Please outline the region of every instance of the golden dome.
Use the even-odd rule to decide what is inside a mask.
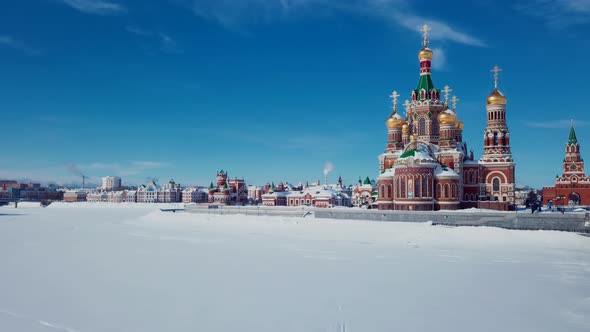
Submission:
[[[433,56],[433,51],[426,46],[419,51],[418,55],[418,59],[421,60],[431,60]]]
[[[412,141],[416,140],[416,137],[414,135],[410,135],[410,140]]]
[[[453,111],[449,109],[445,110],[439,114],[437,118],[440,125],[449,124],[455,124],[457,120],[457,117]]]
[[[455,128],[458,130],[463,130],[464,128],[464,124],[461,120],[457,120],[456,125],[455,123]]]
[[[504,105],[508,102],[506,98],[497,88],[492,91],[487,98],[487,105]]]
[[[406,123],[404,123],[402,127],[402,133],[406,134],[409,133],[409,125]]]
[[[403,126],[405,123],[404,119],[398,114],[396,113],[394,113],[387,119],[386,124],[389,129],[399,128]]]

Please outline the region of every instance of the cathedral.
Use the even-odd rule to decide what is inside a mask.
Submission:
[[[380,174],[377,181],[378,201],[378,208],[382,210],[410,210],[417,211],[440,210],[453,210],[467,208],[483,208],[499,210],[514,210],[515,165],[510,148],[510,135],[506,121],[506,109],[507,99],[498,88],[498,78],[500,70],[496,65],[492,71],[494,75],[494,89],[486,99],[487,125],[483,134],[484,148],[482,157],[478,160],[474,159],[473,150],[469,151],[462,135],[464,124],[458,117],[456,104],[458,100],[454,95],[449,101],[450,88],[446,86],[441,90],[435,88],[431,73],[431,62],[434,55],[429,46],[428,35],[429,27],[425,25],[422,30],[424,36],[422,49],[418,53],[420,77],[416,88],[411,91],[411,100],[405,102],[405,117],[399,114],[397,108],[398,93],[394,91],[390,97],[393,99],[393,112],[386,120],[388,138],[385,152],[379,156]]]

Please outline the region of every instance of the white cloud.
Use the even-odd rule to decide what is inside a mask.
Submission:
[[[333,0],[244,0],[240,1],[224,0],[181,0],[196,16],[215,21],[227,29],[244,32],[248,24],[257,23],[266,23],[281,19],[285,17],[304,13],[313,15],[319,11],[342,11],[359,15],[378,17],[418,33],[420,27],[426,23],[432,27],[431,34],[432,39],[446,40],[478,47],[486,47],[485,42],[465,32],[460,31],[444,22],[419,16],[411,8],[411,2],[404,0],[351,0],[347,1]]]
[[[12,37],[13,36],[0,35],[0,46],[4,46],[24,53],[32,56],[39,55],[43,53],[39,50],[31,47],[25,43]]]
[[[563,29],[574,25],[590,23],[590,0],[527,0],[514,5],[515,9],[527,15],[543,20],[550,27],[556,29]]]
[[[571,125],[571,120],[565,119],[556,121],[530,122],[525,122],[526,126],[537,128],[558,129],[569,128]],[[573,125],[574,123],[574,128],[581,127],[585,127],[590,126],[590,122],[586,121],[582,121],[574,120]]]
[[[444,51],[440,48],[433,48],[432,50],[434,55],[432,61],[432,66],[434,69],[441,70],[445,70],[446,68],[446,56]]]
[[[144,41],[142,46],[148,53],[153,54],[157,50],[163,53],[175,54],[179,53],[183,53],[183,49],[179,47],[178,42],[169,35],[165,33],[161,32],[157,32],[146,29],[136,26],[131,25],[125,27],[126,31],[127,31],[135,35],[140,39]]]
[[[57,0],[81,12],[89,14],[103,15],[107,15],[118,14],[126,12],[126,8],[119,4],[118,3],[101,0]]]
[[[430,34],[430,39],[447,40],[468,45],[482,47],[486,47],[485,43],[479,39],[468,34],[457,30],[446,23],[417,16],[398,13],[394,13],[393,17],[396,22],[402,26],[410,30],[419,31],[421,26],[427,24],[431,27]]]

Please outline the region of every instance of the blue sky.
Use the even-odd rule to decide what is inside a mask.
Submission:
[[[321,178],[326,160],[334,164],[333,181],[340,174],[347,183],[379,173],[377,155],[384,150],[387,138],[385,120],[391,112],[389,95],[395,88],[405,100],[418,82],[418,62],[416,55],[422,43],[418,28],[426,22],[432,27],[430,40],[434,53],[433,82],[438,89],[448,84],[459,99],[458,114],[465,124],[464,138],[480,157],[485,123],[485,99],[494,86],[490,69],[496,64],[501,67],[500,88],[508,98],[508,116],[518,183],[534,186],[552,185],[555,174],[560,172],[571,117],[574,121],[583,156],[590,156],[590,121],[586,100],[590,70],[585,62],[590,50],[590,0],[464,1],[455,1],[434,6],[428,1],[388,0],[106,0],[27,0],[3,4],[0,26],[0,111],[4,135],[4,155],[0,160],[0,177],[43,181],[76,182],[76,168],[92,177],[121,175],[125,184],[141,184],[150,176],[164,181],[172,178],[184,184],[209,184],[218,169],[227,169],[231,176],[245,177],[248,183],[285,180],[296,182]]]

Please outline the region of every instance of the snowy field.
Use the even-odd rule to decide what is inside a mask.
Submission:
[[[411,223],[382,223],[266,217],[223,216],[159,212],[151,205],[132,206],[57,204],[44,209],[25,204],[17,209],[0,207],[0,331],[97,332],[107,331],[276,332],[506,331],[590,331],[590,238],[572,233],[543,231],[514,231],[492,228],[453,228]]]

